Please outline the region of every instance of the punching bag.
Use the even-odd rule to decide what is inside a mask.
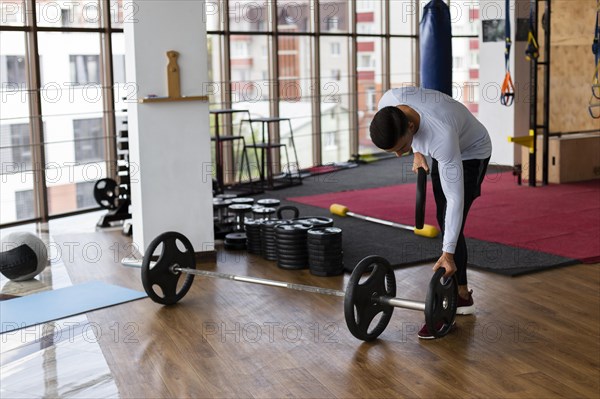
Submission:
[[[420,67],[421,87],[431,89],[437,90],[446,94],[452,97],[452,42],[450,10],[446,3],[441,0],[431,0],[424,8],[423,15],[420,25]]]

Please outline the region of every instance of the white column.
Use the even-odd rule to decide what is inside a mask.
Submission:
[[[134,0],[124,2],[124,27],[126,42],[126,60],[127,82],[137,84],[137,91],[129,101],[128,118],[130,149],[133,228],[133,237],[141,252],[145,250],[153,238],[166,231],[177,231],[188,237],[197,252],[214,250],[211,161],[208,103],[199,101],[150,103],[138,103],[133,100],[152,95],[167,97],[167,51],[174,50],[180,53],[178,62],[181,76],[181,96],[202,96],[208,80],[207,66],[207,39],[204,1]]]
[[[520,162],[521,152],[521,147],[508,142],[507,136],[525,136],[529,134],[530,79],[529,64],[525,57],[526,42],[516,41],[517,25],[517,18],[529,18],[529,0],[511,0],[510,14],[511,18],[512,47],[510,65],[511,74],[515,87],[515,97],[514,104],[510,107],[506,107],[500,104],[500,90],[505,74],[505,40],[494,42],[483,42],[483,32],[480,33],[480,87],[479,120],[486,126],[492,139],[493,151],[491,162],[503,165],[513,165]],[[480,17],[482,21],[487,20],[505,19],[505,0],[480,0]]]

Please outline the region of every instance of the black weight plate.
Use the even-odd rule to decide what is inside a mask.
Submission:
[[[306,236],[307,232],[312,227],[299,223],[284,225],[280,225],[274,228],[275,234],[278,235],[290,235],[294,236],[295,235]]]
[[[278,260],[277,262],[277,266],[283,269],[291,270],[295,270],[308,269],[308,264],[304,263],[282,262]]]
[[[308,256],[308,252],[305,248],[301,247],[287,247],[277,246],[276,248],[278,252],[278,253],[291,254],[302,254],[306,256]]]
[[[326,271],[331,270],[336,270],[340,267],[343,267],[344,262],[340,261],[329,263],[321,263],[313,262],[309,259],[308,263],[310,268],[312,268],[316,270]]]
[[[317,242],[313,240],[309,239],[306,240],[306,241],[308,245],[319,248],[326,248],[324,249],[333,248],[338,248],[342,246],[343,245],[341,240],[334,240],[327,242],[328,241]]]
[[[341,247],[342,246],[342,242],[341,237],[339,239],[326,241],[320,241],[314,240],[309,237],[308,237],[306,241],[308,245],[319,248]]]
[[[257,204],[260,205],[267,207],[278,207],[280,204],[280,200],[276,199],[261,199],[257,201]]]
[[[441,337],[446,335],[451,329],[455,319],[457,307],[458,284],[455,276],[442,280],[446,269],[440,268],[434,274],[430,282],[425,303],[425,317],[428,330],[436,337]]]
[[[173,272],[171,267],[177,266],[189,269],[195,269],[196,265],[194,248],[188,239],[182,234],[175,232],[168,232],[160,235],[151,242],[146,251],[143,259],[141,273],[143,287],[148,295],[153,301],[166,305],[175,304],[187,294],[193,282],[194,278],[194,274],[187,274],[181,287],[177,287],[181,273]],[[162,243],[162,248],[155,263],[152,261],[155,252]],[[162,296],[155,290],[155,286],[159,286],[162,291]],[[177,245],[178,240],[186,250],[182,251]]]
[[[324,271],[316,270],[310,267],[309,268],[310,273],[316,276],[321,277],[327,277],[338,276],[344,273],[344,269],[343,266],[336,270],[326,271]]]
[[[232,198],[231,200],[233,204],[244,204],[253,205],[254,203],[254,199],[252,198],[240,197],[242,198]]]
[[[424,168],[418,168],[417,186],[416,195],[415,227],[418,229],[422,229],[424,225],[425,214],[426,198],[427,174]]]
[[[225,241],[224,245],[225,249],[230,250],[245,250],[246,248],[246,244],[236,243],[232,243]]]
[[[306,216],[308,217],[303,217],[295,219],[294,218],[294,222],[301,221],[313,225],[313,228],[332,227],[334,222],[332,218],[319,216]]]
[[[305,243],[300,242],[292,243],[282,242],[278,241],[276,246],[278,250],[287,251],[299,251],[303,252],[308,253],[308,250]]]
[[[314,264],[321,264],[325,265],[330,264],[334,264],[343,262],[343,258],[342,256],[326,258],[318,258],[311,256],[307,257],[311,263]]]
[[[97,181],[94,186],[93,194],[96,201],[102,208],[112,210],[117,208],[117,182],[114,180],[109,178],[105,178]]]
[[[316,227],[310,230],[309,234],[310,236],[321,237],[326,237],[330,236],[341,235],[342,233],[342,229],[337,227]]]
[[[338,244],[330,245],[332,246],[327,246],[317,245],[309,243],[306,243],[308,250],[317,253],[324,253],[339,252],[343,250],[343,246]]]
[[[241,245],[245,245],[247,240],[245,234],[243,233],[231,233],[225,236],[225,243],[228,244],[233,245],[237,244]]]
[[[252,209],[252,206],[248,204],[238,204],[234,203],[230,205],[229,204],[228,209],[229,211],[236,214],[242,214],[248,212]]]
[[[278,246],[287,247],[301,247],[307,249],[307,245],[305,240],[299,239],[287,239],[277,238],[275,241]]]
[[[339,251],[341,252],[331,253],[321,254],[312,252],[308,252],[309,257],[314,260],[317,261],[329,261],[337,259],[342,259],[343,257],[343,252]]]
[[[286,259],[299,259],[308,260],[308,256],[306,253],[296,252],[282,252],[278,251],[277,254],[279,258]]]
[[[371,341],[377,338],[386,328],[391,318],[394,308],[374,299],[381,296],[396,297],[396,282],[394,272],[387,260],[378,256],[368,256],[359,262],[351,274],[346,290],[344,305],[345,320],[350,331],[356,338],[366,341]],[[383,313],[374,328],[369,329],[372,322],[379,313]],[[368,273],[370,274],[364,282],[360,283],[361,277]]]

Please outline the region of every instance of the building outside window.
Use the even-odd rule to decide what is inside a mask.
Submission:
[[[18,220],[22,220],[33,219],[35,216],[34,199],[33,190],[16,191],[15,193],[16,215]]]
[[[104,151],[104,141],[102,137],[102,118],[95,118],[91,119],[82,119],[73,121],[75,153],[75,161],[80,164],[85,163],[101,161],[105,158]]]
[[[99,55],[70,55],[70,70],[71,82],[76,85],[95,84],[100,84]]]

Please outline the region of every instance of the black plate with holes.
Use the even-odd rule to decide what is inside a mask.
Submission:
[[[396,297],[396,282],[394,272],[387,260],[378,256],[368,256],[359,262],[351,274],[346,290],[344,308],[346,323],[350,331],[356,338],[366,341],[371,341],[377,338],[386,328],[392,316],[394,307],[380,303],[377,298],[383,296]],[[379,313],[383,313],[376,325],[370,330],[372,322]],[[370,275],[361,284],[360,279],[365,273]]]
[[[187,294],[194,280],[194,275],[188,273],[184,276],[180,273],[173,271],[173,267],[177,266],[182,268],[195,269],[196,267],[194,248],[188,239],[182,234],[175,232],[166,232],[155,238],[150,244],[147,249],[143,260],[141,273],[143,286],[149,297],[154,301],[161,304],[168,305],[175,304]],[[162,249],[155,262],[152,258],[155,252],[162,243]],[[185,279],[182,285],[177,287],[180,277]],[[181,250],[177,245],[178,240],[183,246],[185,250]],[[162,294],[154,289],[156,285],[162,290]]]

